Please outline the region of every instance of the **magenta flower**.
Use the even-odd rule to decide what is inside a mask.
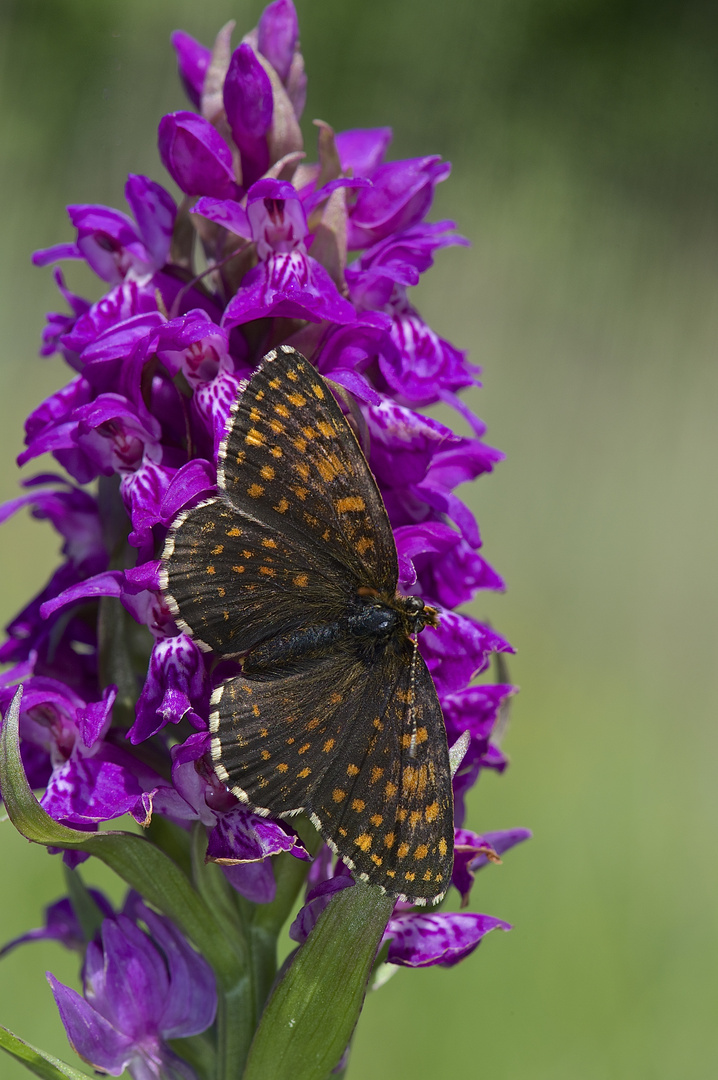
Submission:
[[[276,937],[308,875],[306,899],[289,933],[298,944],[307,940],[332,898],[355,902],[351,872],[324,845],[314,857],[308,821],[252,812],[226,785],[217,769],[214,692],[242,669],[242,655],[221,658],[192,636],[168,594],[160,559],[177,516],[216,497],[227,422],[244,387],[270,348],[292,344],[324,375],[360,441],[384,501],[397,548],[400,591],[437,609],[416,643],[434,680],[452,753],[455,839],[451,887],[463,910],[422,910],[389,901],[367,957],[406,967],[452,966],[473,952],[488,931],[511,928],[498,918],[467,910],[475,873],[530,836],[526,828],[477,833],[466,827],[466,795],[487,768],[501,773],[509,764],[500,744],[513,685],[487,681],[492,658],[513,648],[501,635],[462,609],[483,591],[504,589],[503,577],[483,558],[481,530],[457,489],[492,471],[503,455],[483,441],[484,425],[458,394],[479,381],[465,353],[426,324],[410,293],[443,250],[468,243],[448,220],[428,221],[436,186],[448,177],[451,166],[435,155],[392,161],[390,128],[360,128],[337,133],[321,122],[316,149],[304,145],[299,123],[307,94],[296,10],[291,0],[273,0],[252,28],[233,44],[231,23],[220,30],[212,49],[179,30],[171,38],[189,106],[159,119],[158,158],[183,195],[180,207],[156,179],[132,174],[124,185],[128,212],[96,204],[71,205],[68,238],[34,255],[36,266],[81,259],[95,274],[103,295],[92,302],[73,292],[58,269],[53,273],[66,310],[48,314],[40,352],[67,364],[68,380],[27,417],[21,466],[50,454],[61,472],[33,476],[0,511],[0,523],[25,507],[60,536],[61,565],[8,625],[0,650],[0,710],[6,718],[20,683],[19,728],[20,783],[12,747],[0,760],[10,816],[34,788],[32,840],[50,816],[47,843],[73,869],[106,842],[104,825],[130,813],[144,834],[109,842],[129,847],[115,865],[134,887],[142,876],[151,908],[133,896],[119,915],[73,876],[72,897],[49,908],[45,926],[8,944],[52,938],[84,953],[83,996],[49,978],[71,1043],[88,1064],[116,1076],[126,1069],[137,1080],[195,1077],[174,1041],[208,1033],[186,1046],[210,1075],[214,1053],[241,1075],[254,1029],[276,975]],[[469,425],[461,436],[420,409],[448,402]],[[214,1028],[217,991],[208,958],[216,971],[223,1009]],[[218,612],[236,601],[220,586]],[[276,723],[291,715],[291,701],[283,701]],[[272,1037],[292,1029],[286,1016]]]
[[[213,1021],[216,1010],[216,993],[213,974],[205,960],[195,952],[169,920],[158,915],[140,903],[136,905],[136,915],[147,927],[147,933],[126,915],[104,919],[100,941],[88,944],[83,971],[84,997],[47,974],[69,1040],[80,1057],[95,1067],[117,1077],[126,1068],[135,1080],[164,1080],[168,1077],[194,1080],[195,1072],[170,1049],[168,1040],[188,1037],[205,1031]]]

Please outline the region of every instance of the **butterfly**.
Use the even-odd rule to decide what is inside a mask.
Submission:
[[[287,345],[268,353],[233,405],[218,457],[217,495],[180,514],[170,529],[162,556],[161,586],[180,629],[192,635],[200,648],[238,661],[242,672],[215,688],[210,704],[211,753],[216,773],[242,803],[259,815],[286,818],[304,811],[335,854],[362,880],[413,903],[439,902],[449,882],[453,863],[453,800],[446,731],[433,679],[417,647],[417,634],[427,625],[437,625],[437,614],[418,597],[399,595],[397,550],[383,500],[353,432],[325,380],[301,354]]]

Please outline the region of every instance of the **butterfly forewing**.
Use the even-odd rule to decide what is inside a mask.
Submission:
[[[205,501],[182,515],[170,534],[165,550],[164,587],[174,613],[202,644],[223,656],[245,653],[266,638],[287,633],[304,626],[335,621],[343,612],[356,587],[334,561],[320,562],[291,535],[283,534],[256,520],[241,516],[224,498]]]
[[[357,581],[391,597],[395,592],[398,577],[397,558],[393,537],[381,496],[353,433],[325,381],[301,354],[283,345],[266,357],[241,396],[220,452],[218,484],[241,513],[260,519],[279,533],[296,533],[307,546],[318,552],[323,562],[337,561]]]

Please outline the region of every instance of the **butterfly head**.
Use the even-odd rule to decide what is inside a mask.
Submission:
[[[410,634],[417,634],[426,626],[438,626],[438,614],[435,608],[429,606],[419,597],[413,595],[404,597],[396,595],[395,603],[403,615]]]

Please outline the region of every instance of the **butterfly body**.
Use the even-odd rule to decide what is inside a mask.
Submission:
[[[210,724],[215,771],[239,799],[258,813],[280,818],[305,811],[330,845],[360,878],[417,903],[437,902],[449,883],[453,854],[453,805],[445,728],[433,681],[417,648],[416,634],[437,622],[436,612],[417,597],[399,595],[396,548],[382,499],[353,433],[324,380],[302,356],[287,346],[267,356],[238,399],[219,455],[218,496],[182,513],[170,531],[163,555],[162,586],[180,628],[193,634],[200,647],[237,660],[242,672],[213,691]]]

